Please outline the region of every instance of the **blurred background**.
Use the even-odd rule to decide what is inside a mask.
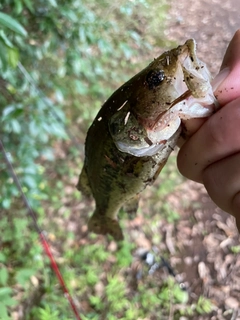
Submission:
[[[125,238],[120,247],[109,237],[98,236],[87,233],[87,222],[94,209],[94,202],[84,199],[75,187],[84,160],[84,142],[88,128],[99,109],[112,92],[164,51],[183,43],[189,38],[195,38],[198,46],[198,55],[208,66],[214,77],[217,73],[228,44],[240,24],[239,17],[240,3],[233,0],[196,1],[178,0],[130,0],[113,2],[109,0],[13,0],[1,0],[0,9],[0,137],[7,151],[41,227],[45,232],[67,284],[75,300],[82,319],[108,320],[121,319],[128,320],[181,319],[240,319],[239,295],[240,291],[240,249],[238,233],[233,218],[214,206],[201,185],[186,180],[177,171],[175,159],[177,150],[171,157],[155,184],[143,192],[137,217],[130,221],[124,211],[120,212]],[[0,153],[0,320],[71,320],[73,316],[40,245],[31,221]]]

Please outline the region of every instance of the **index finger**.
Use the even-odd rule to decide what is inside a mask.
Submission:
[[[240,97],[222,108],[215,114],[208,119],[201,127],[182,147],[179,152],[177,162],[179,170],[185,177],[198,182],[202,182],[202,171],[211,164],[217,161],[240,151]]]
[[[221,105],[224,105],[240,96],[240,29],[237,30],[228,47],[226,52],[221,66],[219,75],[217,75],[213,82],[217,88],[215,92],[216,97]],[[229,73],[225,79],[221,79],[221,74],[225,74]],[[220,85],[216,85],[218,81],[220,81]]]

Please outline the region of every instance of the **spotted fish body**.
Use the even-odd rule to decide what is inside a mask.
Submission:
[[[113,93],[100,110],[88,131],[85,144],[85,158],[84,165],[76,187],[87,196],[93,195],[96,203],[96,209],[89,221],[88,227],[90,231],[100,234],[111,234],[115,240],[123,240],[123,234],[117,218],[119,209],[125,204],[131,202],[136,204],[127,206],[131,212],[137,209],[137,198],[139,193],[154,182],[165,164],[171,152],[176,145],[182,130],[181,125],[181,118],[188,119],[194,117],[206,117],[212,113],[215,100],[210,83],[210,75],[204,64],[197,59],[195,41],[190,39],[185,44],[163,54]]]

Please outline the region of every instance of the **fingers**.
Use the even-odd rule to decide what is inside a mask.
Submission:
[[[235,99],[239,97],[240,95],[240,52],[239,55],[239,60],[235,67],[230,73],[226,79],[225,79],[214,93],[220,105],[222,106]]]
[[[224,57],[223,60],[220,70],[221,70],[227,67],[232,66],[233,69],[234,67],[234,63],[238,61],[239,60],[240,46],[240,29],[236,31],[232,39],[229,44]]]
[[[240,215],[240,203],[238,199],[240,192],[240,152],[214,163],[206,168],[203,172],[203,181],[210,196],[215,203],[222,209],[227,212],[234,214],[234,212],[238,211],[238,215]]]
[[[224,105],[240,96],[240,37],[240,28],[235,34],[230,43],[225,54],[219,75],[217,75],[213,82],[213,85],[218,84],[218,86],[215,92],[216,97],[221,105]]]
[[[204,124],[182,147],[179,152],[177,162],[180,172],[189,179],[199,182],[203,182],[202,173],[211,164],[224,158],[232,155],[240,151],[240,135],[239,131],[240,125],[240,97],[225,106],[207,120]]]

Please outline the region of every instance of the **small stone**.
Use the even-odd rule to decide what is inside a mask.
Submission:
[[[115,241],[111,241],[109,245],[108,246],[108,251],[113,252],[115,252],[117,249],[117,243]]]
[[[239,302],[236,298],[232,297],[229,297],[225,299],[225,305],[227,308],[236,309],[239,307]]]
[[[190,256],[184,258],[184,263],[187,265],[192,265],[193,264],[193,260],[192,257],[188,257]]]

